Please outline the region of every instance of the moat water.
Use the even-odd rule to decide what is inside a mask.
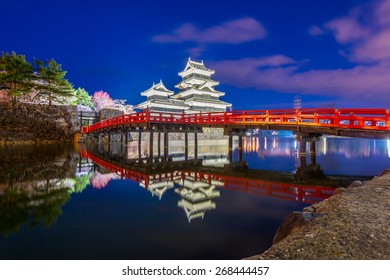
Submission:
[[[260,253],[270,247],[277,228],[288,214],[330,196],[335,187],[345,186],[356,179],[364,180],[377,175],[390,166],[390,140],[379,140],[324,137],[315,143],[316,156],[310,155],[310,145],[297,142],[293,137],[263,136],[243,137],[242,154],[239,155],[238,139],[234,138],[232,159],[229,155],[227,139],[199,141],[197,159],[194,146],[190,140],[187,156],[181,139],[170,142],[168,159],[161,156],[163,147],[153,147],[153,161],[147,143],[132,141],[126,148],[122,145],[78,146],[54,145],[0,146],[0,259],[239,259]],[[301,153],[300,145],[307,145],[306,156]]]

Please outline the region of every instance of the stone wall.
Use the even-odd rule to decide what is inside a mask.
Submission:
[[[51,106],[40,104],[18,103],[14,104],[7,102],[0,102],[0,143],[43,142],[73,142],[76,133],[80,132],[80,125],[75,106],[65,106],[53,105]]]
[[[111,109],[105,108],[99,111],[99,120],[104,120],[116,117],[122,115],[123,115],[123,111],[115,109]]]

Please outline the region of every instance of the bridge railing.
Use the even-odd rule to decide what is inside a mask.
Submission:
[[[299,110],[290,109],[272,110],[253,110],[222,112],[213,112],[193,114],[175,113],[171,113],[143,112],[119,116],[111,119],[104,120],[89,126],[82,127],[82,133],[88,133],[97,130],[122,125],[136,123],[159,123],[205,125],[230,124],[259,125],[295,125],[308,126],[333,127],[355,129],[382,130],[390,130],[390,112],[385,109],[362,109],[358,108],[346,109],[322,108],[303,108]]]

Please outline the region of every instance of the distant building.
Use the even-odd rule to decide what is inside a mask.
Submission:
[[[148,99],[134,107],[137,109],[145,110],[147,109],[151,111],[158,112],[165,112],[180,113],[188,109],[183,100],[169,98],[175,93],[167,89],[164,85],[162,81],[157,84],[153,84],[152,87],[141,93],[141,96],[144,96]]]
[[[185,69],[177,74],[182,77],[182,81],[175,86],[181,91],[175,95],[173,91],[167,89],[162,82],[155,84],[147,90],[140,94],[148,99],[134,107],[137,109],[157,112],[187,113],[212,112],[224,112],[233,105],[225,102],[218,99],[225,94],[213,88],[220,83],[211,79],[211,75],[213,75],[216,71],[206,68],[203,62],[198,62],[192,61],[189,57]]]
[[[296,111],[297,110],[301,109],[302,105],[302,101],[300,97],[299,96],[295,96],[293,103],[293,107]]]

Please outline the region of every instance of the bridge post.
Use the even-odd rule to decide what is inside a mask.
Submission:
[[[142,132],[140,129],[138,132],[138,156],[140,162],[141,159],[141,144],[142,136]]]
[[[310,133],[306,134],[302,133],[298,135],[300,144],[300,153],[299,151],[300,159],[300,167],[296,171],[296,179],[302,180],[305,178],[324,178],[325,176],[319,165],[316,164],[316,143],[321,135],[317,133]],[[306,144],[309,143],[310,148],[309,152],[310,160],[309,164],[307,164],[306,153]]]
[[[103,151],[102,143],[99,141],[100,138],[98,134],[98,145],[97,149],[99,153],[102,153]]]
[[[161,153],[161,133],[162,132],[158,131],[158,142],[157,140],[158,144],[157,142],[158,148],[158,157],[160,157]]]
[[[306,157],[306,144],[307,142],[303,140],[305,139],[301,138],[299,142],[300,144],[300,150],[299,152],[301,158],[303,156]]]
[[[233,161],[233,151],[232,153],[233,149],[232,150],[233,142],[233,137],[232,132],[229,132],[228,139],[228,159],[229,163],[232,163]]]
[[[188,132],[186,131],[184,132],[185,136],[185,149],[184,154],[185,160],[188,160]]]
[[[153,131],[151,130],[150,129],[149,145],[150,161],[153,162],[153,139],[154,141]]]
[[[242,158],[243,152],[243,143],[242,143],[243,141],[241,133],[238,137],[238,150],[239,162],[242,162],[243,156]]]
[[[310,142],[310,165],[316,165],[316,142],[312,141],[314,142]]]
[[[169,154],[169,133],[166,129],[164,132],[164,157],[165,161],[167,161]]]
[[[127,147],[128,143],[128,138],[129,132],[127,128],[125,130],[125,143],[124,143]]]
[[[194,133],[194,159],[196,160],[198,157],[198,135],[196,130]]]
[[[124,163],[127,157],[127,146],[124,146],[122,143],[121,145],[121,169],[122,167],[121,174],[121,179],[123,179],[123,173]]]
[[[108,145],[108,149],[109,153],[108,151],[109,156],[112,156],[113,154],[113,149],[114,145],[109,145],[111,144]]]

